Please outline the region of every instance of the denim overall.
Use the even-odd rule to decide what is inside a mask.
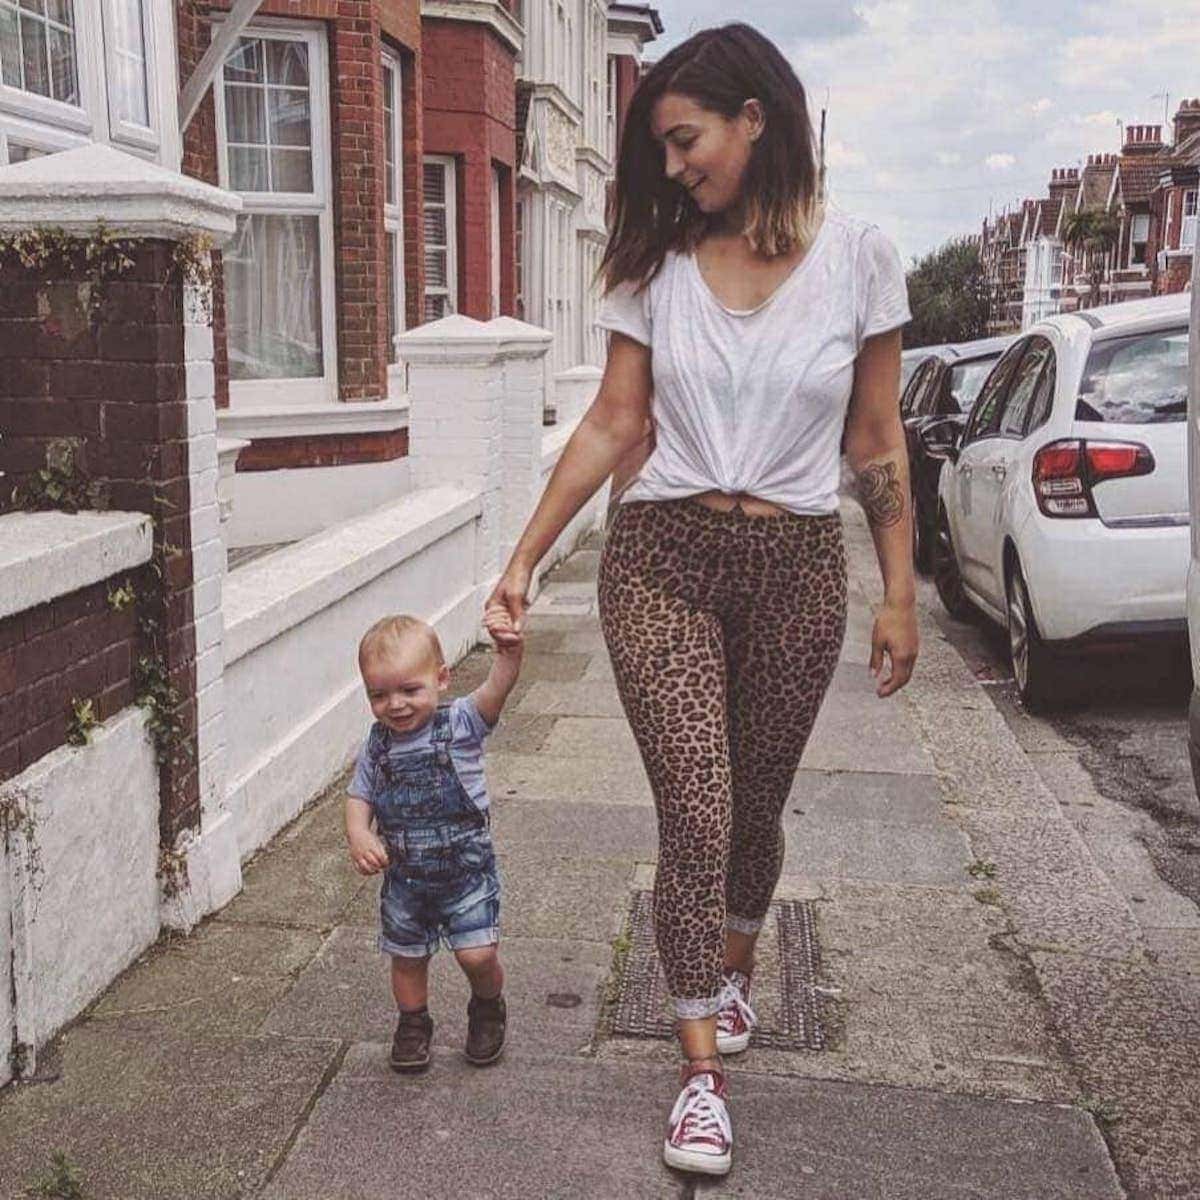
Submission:
[[[389,863],[381,890],[381,951],[391,955],[420,958],[434,953],[443,938],[452,950],[488,945],[498,942],[499,885],[487,811],[477,808],[460,781],[450,753],[452,733],[449,705],[440,705],[433,718],[432,747],[411,751],[389,746],[377,763],[372,798],[378,834],[388,847]]]

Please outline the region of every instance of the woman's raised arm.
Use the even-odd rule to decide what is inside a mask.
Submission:
[[[602,485],[619,461],[645,437],[649,417],[652,386],[650,349],[631,338],[615,332],[611,337],[605,372],[597,396],[567,443],[544,492],[487,604],[501,603],[508,609],[518,632],[522,626],[528,588],[533,569],[577,512]]]

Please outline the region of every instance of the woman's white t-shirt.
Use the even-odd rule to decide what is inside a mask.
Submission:
[[[675,499],[710,490],[753,495],[796,513],[815,514],[837,511],[841,440],[853,382],[854,362],[865,338],[901,326],[910,319],[904,271],[893,244],[876,226],[829,209],[807,254],[767,300],[752,310],[732,310],[720,303],[705,282],[694,255],[669,252],[658,275],[639,294],[630,283],[621,285],[604,298],[597,324],[635,339],[651,349],[656,446],[639,475],[620,496],[621,501]]]

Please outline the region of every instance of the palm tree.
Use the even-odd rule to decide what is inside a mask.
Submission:
[[[1106,255],[1117,243],[1120,231],[1120,221],[1115,213],[1101,208],[1080,208],[1069,216],[1064,227],[1063,242],[1069,247],[1082,247],[1089,265],[1090,290],[1089,307],[1098,306],[1100,293],[1100,273],[1096,260],[1098,256]]]

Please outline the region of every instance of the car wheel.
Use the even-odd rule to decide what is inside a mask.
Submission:
[[[1014,677],[1023,703],[1030,712],[1045,711],[1055,706],[1060,694],[1056,682],[1057,663],[1054,656],[1042,640],[1034,618],[1028,590],[1019,562],[1014,560],[1006,580],[1008,639]]]
[[[913,559],[915,569],[926,576],[931,572],[933,563],[933,544],[935,535],[923,513],[919,499],[914,493],[912,501]]]
[[[939,597],[947,611],[953,617],[965,620],[973,614],[973,606],[966,596],[952,543],[948,519],[945,510],[940,510],[932,556],[934,581]]]

